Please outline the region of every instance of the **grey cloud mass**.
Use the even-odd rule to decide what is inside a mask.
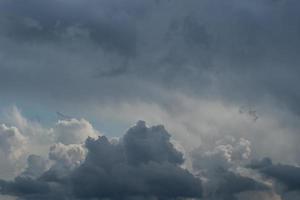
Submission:
[[[209,199],[220,199],[229,200],[238,199],[237,195],[243,192],[252,191],[268,191],[271,189],[266,184],[257,180],[253,177],[244,175],[244,174],[237,170],[243,167],[243,161],[247,161],[250,155],[251,150],[249,141],[242,138],[236,142],[234,138],[230,138],[223,141],[218,141],[215,147],[211,150],[201,148],[195,149],[192,153],[192,162],[194,171],[198,173],[200,176],[206,180],[204,184],[203,183],[205,195]]]
[[[282,199],[287,200],[296,199],[299,197],[300,187],[299,177],[300,173],[300,167],[296,165],[288,164],[273,164],[272,160],[271,159],[266,157],[260,160],[254,160],[249,164],[246,166],[249,168],[256,170],[263,175],[265,179],[270,179],[273,183],[273,188],[281,195]]]
[[[18,40],[25,41],[40,40],[46,42],[58,42],[71,34],[70,36],[79,36],[87,34],[94,41],[108,50],[115,50],[127,55],[134,53],[136,37],[135,30],[131,18],[131,14],[135,9],[139,9],[143,4],[134,1],[132,7],[122,6],[118,2],[112,3],[108,1],[103,1],[99,2],[95,1],[86,2],[82,1],[73,2],[69,1],[42,1],[42,2],[31,0],[25,2],[15,1],[4,1],[1,3],[3,12],[6,17],[4,20],[7,26],[4,32],[7,36]],[[111,13],[121,11],[120,16],[113,16]]]
[[[186,199],[217,200],[245,200],[249,199],[274,200],[294,200],[300,197],[300,160],[299,156],[300,104],[300,25],[300,0],[104,0],[0,0],[0,193],[26,200],[54,199],[95,200],[117,199],[178,200]],[[125,131],[128,126],[139,120],[137,124]],[[148,127],[144,121],[151,125],[162,124]]]
[[[224,2],[219,0],[207,1],[125,1],[85,1],[81,0],[71,1],[66,0],[42,1],[31,0],[26,2],[1,0],[1,69],[1,89],[7,96],[12,91],[18,91],[23,98],[30,98],[26,95],[37,94],[49,101],[55,97],[61,101],[68,99],[81,102],[87,99],[99,101],[115,98],[127,99],[148,98],[159,100],[160,90],[171,89],[198,96],[207,95],[216,95],[231,102],[254,103],[268,97],[272,97],[281,104],[288,107],[293,111],[298,112],[297,104],[299,97],[298,82],[298,69],[299,59],[297,55],[299,44],[299,2],[295,0],[263,1],[232,0]]]
[[[28,166],[22,174],[22,176],[23,176],[29,177],[36,178],[40,176],[46,171],[47,167],[47,159],[46,161],[43,157],[36,155],[29,155],[27,161]]]
[[[262,173],[269,177],[271,177],[284,184],[287,188],[287,190],[300,190],[300,177],[299,179],[300,173],[300,167],[298,166],[291,165],[285,164],[273,164],[271,159],[269,158],[262,158],[264,159],[258,161],[256,160],[252,162],[248,165],[248,167],[253,169],[257,169]]]
[[[172,199],[194,197],[201,197],[202,193],[202,189],[201,180],[197,178],[188,171],[180,167],[183,162],[182,154],[176,150],[169,140],[170,136],[163,126],[146,127],[145,122],[139,121],[137,125],[129,129],[122,139],[116,144],[112,143],[104,136],[97,139],[87,138],[85,146],[88,151],[86,158],[81,165],[73,169],[69,168],[69,172],[65,171],[61,173],[62,168],[53,167],[36,178],[28,175],[31,168],[41,168],[38,157],[30,156],[28,160],[30,165],[26,171],[12,181],[7,181],[1,180],[0,185],[1,193],[17,196],[26,199],[103,199],[132,199],[137,198]],[[65,162],[60,159],[56,159],[58,163]],[[136,151],[132,151],[134,147],[139,147]],[[51,153],[50,158],[54,158]]]

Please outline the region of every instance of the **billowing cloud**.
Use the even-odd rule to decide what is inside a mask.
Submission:
[[[14,106],[5,117],[0,114],[0,177],[8,179],[17,171],[25,171],[14,181],[1,181],[4,193],[22,195],[26,199],[61,199],[81,195],[85,197],[86,193],[74,193],[73,189],[81,174],[90,175],[88,169],[100,176],[113,186],[117,185],[121,194],[139,199],[165,196],[173,198],[153,186],[156,185],[170,186],[161,179],[150,180],[150,176],[165,175],[165,179],[176,177],[187,185],[201,178],[204,198],[221,199],[296,199],[299,195],[297,177],[300,161],[299,134],[300,94],[299,90],[300,38],[299,0],[191,0],[187,1],[137,0],[59,0],[45,1],[29,0],[22,2],[15,0],[0,0],[0,109],[15,104],[21,107],[24,113]],[[176,145],[161,126],[148,128],[141,122],[117,140],[105,139],[94,127],[99,127],[112,136],[120,136],[128,125],[141,119],[153,124],[163,123],[173,134],[173,138],[181,145]],[[71,116],[57,121],[56,110]],[[96,197],[110,194],[110,185],[105,184],[108,194],[89,192]],[[262,158],[266,156],[271,158],[247,164],[249,160]],[[125,180],[114,176],[107,168],[111,168]],[[188,194],[176,189],[183,196],[197,193],[193,189]],[[100,149],[112,157],[100,155]],[[159,184],[143,184],[149,180]],[[95,162],[99,157],[106,162]]]
[[[206,147],[200,147],[192,152],[192,156],[193,168],[204,180],[204,190],[208,198],[232,199],[236,199],[239,194],[244,192],[255,191],[260,191],[269,190],[268,186],[263,183],[256,180],[250,176],[247,176],[239,171],[239,167],[243,167],[243,163],[249,159],[251,151],[251,145],[249,141],[242,138],[238,140],[232,137],[228,137],[224,139],[216,141],[215,147],[211,147],[212,149]]]
[[[169,133],[165,130],[163,126],[156,126],[147,128],[144,121],[139,121],[136,126],[129,129],[126,134],[123,138],[123,142],[127,157],[128,161],[134,164],[146,163],[150,161],[159,162],[167,161],[171,163],[178,164],[183,164],[183,156],[181,152],[178,152],[170,141],[170,137]]]
[[[1,160],[0,167],[1,168],[0,175],[1,178],[10,178],[14,176],[21,170],[23,161],[26,155],[26,153],[28,146],[28,138],[27,138],[21,134],[19,130],[15,127],[11,126],[11,127],[4,124],[0,124],[0,156]]]
[[[89,137],[95,138],[100,134],[87,120],[83,119],[78,120],[73,118],[60,120],[51,127],[46,127],[37,121],[33,121],[23,116],[20,110],[15,106],[13,106],[4,113],[6,123],[12,125],[0,124],[0,149],[1,165],[0,178],[11,178],[24,169],[22,176],[31,177],[36,177],[41,175],[47,168],[48,164],[47,157],[54,163],[56,168],[63,168],[72,169],[80,164],[84,159],[86,154],[86,150],[83,146],[85,140]],[[28,157],[27,162],[27,166],[26,163],[26,157]],[[39,154],[41,156],[33,155],[35,154]]]
[[[255,151],[265,152],[273,158],[296,160],[299,152],[296,141],[298,140],[298,104],[299,92],[297,87],[299,70],[299,58],[295,52],[299,52],[299,37],[298,2],[294,0],[274,1],[267,0],[239,1],[206,0],[202,1],[193,0],[188,2],[179,0],[165,1],[152,0],[144,2],[136,1],[90,1],[78,0],[71,2],[67,0],[56,0],[52,2],[42,3],[32,0],[22,4],[17,1],[1,0],[0,47],[0,89],[3,95],[4,104],[8,102],[18,103],[30,108],[30,112],[40,112],[42,117],[52,115],[57,110],[82,116],[102,125],[107,121],[114,123],[130,124],[139,119],[145,119],[154,123],[163,123],[177,135],[182,134],[180,139],[189,146],[194,146],[201,142],[204,134],[231,134],[244,137],[248,133],[250,142],[262,134],[265,139],[253,143]],[[243,119],[250,110],[260,116],[256,123],[244,123]],[[236,110],[244,106],[252,108],[241,115],[232,115]],[[101,109],[113,109],[114,116],[110,118]],[[118,113],[123,104],[132,106],[124,113]],[[141,112],[140,116],[129,119],[132,112]],[[274,149],[264,143],[270,140],[274,143]],[[139,110],[141,104],[146,104],[143,111]],[[176,98],[177,94],[187,99]],[[285,143],[290,143],[287,149]]]
[[[27,138],[28,138],[28,148],[26,153],[30,153],[34,154],[37,150],[40,154],[41,153],[48,149],[48,144],[53,142],[54,141],[53,134],[51,130],[35,120],[28,119],[17,106],[12,106],[8,107],[10,108],[6,108],[4,114],[3,112],[4,117],[4,121],[9,124],[16,127],[20,132],[23,135]]]
[[[236,165],[250,158],[251,150],[251,142],[241,137],[238,141],[234,137],[229,137],[222,140],[216,141],[216,146],[212,150],[204,149],[199,148],[193,151],[192,156],[194,160],[193,164],[194,168],[199,169],[217,170],[220,168],[226,169],[232,167],[230,166]]]
[[[298,175],[300,171],[298,166],[290,165],[274,164],[270,158],[265,158],[261,160],[251,160],[252,154],[251,142],[243,138],[237,139],[231,136],[215,141],[214,144],[204,144],[185,155],[192,164],[192,168],[186,165],[183,155],[173,144],[177,144],[171,141],[171,136],[162,125],[147,127],[144,121],[139,121],[136,125],[130,128],[122,138],[109,140],[105,135],[97,138],[88,137],[84,144],[70,144],[54,143],[49,150],[49,160],[33,154],[28,157],[27,166],[22,173],[13,180],[0,180],[0,186],[1,194],[14,196],[24,199],[99,199],[163,199],[192,198],[210,200],[245,200],[253,198],[265,200],[273,199],[284,200],[289,200],[297,197],[299,190]]]
[[[60,143],[56,144],[55,144],[50,147],[49,155],[49,159],[53,161],[55,161],[54,168],[65,168],[69,170],[71,170],[78,166],[84,161],[86,154],[86,150],[83,146],[82,144],[74,144],[66,145]]]
[[[8,127],[4,124],[1,124],[0,127],[0,146],[1,152],[8,156],[8,158],[12,160],[16,160],[21,157],[23,153],[25,149],[24,150],[27,141],[26,137],[23,136],[16,127]]]
[[[66,145],[71,144],[77,144],[84,143],[87,137],[91,137],[95,138],[99,135],[98,131],[94,129],[90,123],[84,119],[82,119],[78,120],[73,118],[74,119],[71,119],[59,120],[56,124],[53,130],[53,134],[55,138],[56,136],[56,141]]]
[[[170,141],[170,136],[163,126],[146,127],[145,122],[139,121],[134,127],[130,128],[124,136],[117,142],[111,143],[104,135],[97,139],[87,138],[85,145],[88,151],[86,158],[81,164],[73,169],[69,164],[70,160],[78,159],[82,152],[78,147],[74,146],[57,145],[52,147],[49,155],[50,159],[55,160],[56,164],[38,178],[34,178],[22,176],[17,177],[14,181],[0,181],[1,194],[8,194],[20,197],[26,199],[37,199],[41,198],[46,199],[56,198],[61,199],[77,198],[82,199],[131,199],[138,198],[171,199],[191,197],[199,198],[202,194],[202,189],[201,180],[197,178],[188,171],[179,166],[184,162],[182,154],[176,150]],[[69,171],[61,174],[61,168],[54,167],[58,164],[63,164]]]

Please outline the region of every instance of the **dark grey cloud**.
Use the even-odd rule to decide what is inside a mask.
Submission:
[[[177,151],[173,146],[173,145],[170,141],[170,134],[165,130],[163,126],[158,126],[147,128],[144,121],[139,121],[136,126],[128,130],[127,134],[124,136],[123,141],[128,161],[134,164],[146,163],[150,161],[161,162],[167,161],[171,163],[178,164],[182,164],[184,162],[182,153]]]
[[[273,192],[274,191],[275,191],[280,195],[283,200],[287,200],[296,199],[299,197],[300,189],[300,181],[299,183],[300,170],[299,166],[290,164],[273,164],[272,160],[267,157],[260,160],[254,160],[249,164],[246,167],[250,168],[256,171],[261,174],[264,179],[267,180],[272,183]]]
[[[225,200],[236,199],[236,195],[243,192],[248,191],[266,191],[270,190],[270,188],[264,184],[259,182],[258,182],[252,178],[246,177],[244,177],[238,174],[232,172],[226,171],[220,171],[219,175],[218,173],[219,178],[218,187],[217,185],[217,190],[210,194],[209,195],[222,198]]]
[[[288,191],[289,190],[300,190],[300,167],[292,165],[284,164],[273,164],[271,159],[269,158],[263,158],[262,160],[258,160],[252,161],[252,163],[248,165],[249,168],[256,169],[260,171],[263,174],[269,177],[271,177],[287,186]]]
[[[278,180],[286,185],[287,185],[288,189],[291,190],[299,190],[300,188],[300,168],[295,166],[278,164],[276,165],[272,165],[261,170],[261,172],[265,174]]]
[[[37,178],[33,178],[29,176],[24,176],[24,173],[13,181],[7,181],[1,180],[0,185],[1,193],[17,196],[26,199],[77,199],[120,199],[141,198],[172,199],[192,197],[200,198],[202,194],[202,189],[201,180],[197,178],[188,171],[179,166],[184,163],[183,156],[170,142],[170,136],[163,126],[146,127],[145,122],[139,121],[137,125],[128,130],[122,139],[117,143],[112,143],[104,136],[97,139],[88,138],[85,145],[88,150],[87,156],[84,162],[78,167],[68,172],[61,173],[59,168],[53,167]],[[31,156],[28,160],[30,164],[29,168],[37,168],[35,160],[40,159]],[[136,151],[132,150],[136,147]]]
[[[97,101],[116,99],[140,98],[147,99],[151,96],[151,101],[162,102],[160,89],[172,89],[195,96],[213,95],[231,102],[256,103],[269,96],[298,113],[299,90],[298,86],[299,60],[297,54],[299,47],[300,22],[298,12],[299,2],[295,0],[277,1],[239,1],[233,0],[224,2],[220,0],[208,1],[153,1],[108,1],[58,0],[49,2],[32,0],[24,2],[1,0],[1,61],[1,90],[13,98],[17,92],[24,98],[30,98],[33,94],[48,100],[59,99],[63,101],[71,100],[82,103],[87,99]]]
[[[137,10],[146,11],[145,3],[140,3],[136,1],[132,1],[129,6],[120,4],[120,2],[98,1],[92,1],[88,2],[82,1],[73,1],[75,2],[57,0],[53,1],[42,1],[30,0],[25,2],[1,0],[4,30],[4,34],[19,41],[56,42],[60,42],[65,39],[69,39],[73,36],[78,37],[83,36],[87,37],[109,51],[116,51],[121,54],[128,55],[135,54],[136,44],[136,32],[134,24],[138,16],[143,15],[134,11]],[[113,13],[119,13],[114,16]]]
[[[247,165],[248,168],[257,169],[259,169],[267,167],[274,165],[273,164],[271,159],[267,157],[264,158],[260,160],[252,160],[250,164]]]
[[[89,139],[85,142],[89,152],[85,162],[76,170],[71,178],[76,195],[82,198],[100,198],[109,197],[117,199],[133,196],[144,196],[171,199],[179,197],[201,197],[201,182],[187,171],[178,167],[183,163],[182,154],[176,150],[169,141],[170,136],[162,126],[158,126],[147,128],[144,122],[139,121],[136,126],[128,130],[120,143],[116,145],[112,144],[104,137],[97,140]],[[103,188],[101,191],[97,188]]]
[[[243,138],[237,139],[229,136],[212,144],[202,145],[186,156],[191,156],[192,169],[184,169],[181,165],[186,164],[182,154],[171,140],[171,136],[162,125],[147,127],[144,121],[139,121],[136,125],[130,128],[122,138],[110,140],[103,135],[96,139],[88,137],[84,145],[87,150],[87,156],[82,144],[64,144],[60,143],[50,146],[49,162],[37,155],[32,155],[28,157],[26,170],[13,180],[0,180],[0,193],[4,195],[11,195],[25,200],[48,199],[127,199],[187,199],[192,198],[210,200],[239,200],[243,199],[280,197],[285,200],[289,200],[297,197],[299,190],[299,167],[290,165],[274,164],[270,158],[265,158],[261,160],[253,160],[248,164],[251,151],[251,142]],[[51,161],[53,166],[47,166]]]
[[[12,194],[18,196],[25,196],[26,199],[27,195],[31,200],[31,196],[46,196],[52,193],[48,184],[42,181],[35,180],[31,178],[25,177],[18,177],[13,181],[5,181],[1,180],[0,185],[2,195],[3,194]]]

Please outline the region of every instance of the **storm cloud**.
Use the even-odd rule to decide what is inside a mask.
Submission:
[[[18,90],[24,99],[29,94],[38,92],[39,96],[51,100],[55,97],[62,101],[76,97],[77,104],[86,99],[101,101],[116,97],[124,99],[140,97],[149,98],[148,93],[152,93],[151,98],[158,100],[159,91],[170,88],[188,94],[195,94],[199,96],[215,94],[227,101],[256,103],[269,96],[298,113],[297,103],[299,94],[297,87],[291,87],[299,82],[297,78],[299,60],[296,54],[299,50],[299,19],[297,9],[299,3],[293,0],[283,1],[219,1],[142,1],[76,1],[60,0],[43,2],[32,0],[24,2],[1,0],[1,47],[1,73],[2,89],[7,96],[10,90]],[[124,93],[123,89],[133,87],[135,94],[131,90]],[[141,84],[133,84],[130,79]]]
[[[264,158],[261,160],[255,160],[250,163],[247,167],[258,170],[263,174],[267,176],[275,179],[275,180],[280,182],[285,185],[287,190],[293,190],[295,191],[300,190],[300,184],[299,180],[300,172],[300,167],[298,166],[286,164],[273,164],[272,160],[269,158]]]
[[[140,119],[169,125],[166,120],[162,121],[153,116],[152,111],[137,110],[137,105],[156,106],[160,113],[170,116],[197,110],[193,107],[207,107],[202,102],[214,102],[224,105],[230,114],[241,107],[247,107],[246,113],[254,113],[262,127],[255,132],[267,132],[267,139],[279,137],[292,144],[287,151],[300,152],[293,142],[299,139],[297,132],[299,121],[298,109],[299,95],[298,81],[299,67],[299,26],[298,1],[294,0],[256,0],[252,1],[244,0],[183,1],[178,0],[166,1],[149,0],[145,1],[113,1],[103,0],[99,1],[67,0],[43,1],[30,0],[25,2],[1,0],[0,43],[0,89],[4,108],[11,103],[32,108],[41,113],[39,117],[48,123],[50,117],[45,117],[44,112],[54,112],[59,111],[80,117],[84,115],[95,120],[97,124],[104,124],[100,117],[107,121],[115,121],[119,120],[128,125]],[[202,114],[194,113],[194,119],[186,119],[182,122],[171,123],[173,127],[180,123],[188,135],[196,135],[202,138],[203,130],[197,126],[196,119]],[[240,132],[235,135],[242,134],[254,135],[250,131],[255,128],[251,127],[244,130],[224,130],[224,132]],[[120,120],[118,109],[126,104],[132,106]],[[219,111],[214,117],[227,115],[226,111]],[[210,126],[209,130],[215,127],[209,122],[203,126]],[[259,144],[256,149],[265,148],[265,144]],[[128,120],[131,111],[134,119]],[[275,128],[269,123],[278,124]],[[140,112],[138,118],[134,112]],[[105,108],[111,113],[104,113]]]
[[[31,174],[32,168],[39,168],[43,167],[37,157],[33,156],[28,158],[29,165],[28,169],[13,181],[1,181],[1,193],[18,196],[25,199],[67,199],[71,198],[86,199],[127,199],[140,198],[171,199],[193,197],[201,198],[202,192],[202,187],[201,180],[197,178],[188,171],[179,166],[184,162],[182,153],[175,149],[172,143],[170,143],[170,136],[163,126],[155,126],[148,128],[143,121],[139,121],[134,127],[130,128],[124,136],[118,143],[112,143],[104,136],[100,136],[98,139],[88,138],[84,144],[88,151],[86,158],[79,166],[73,169],[69,166],[65,164],[66,158],[54,149],[59,147],[52,147],[50,151],[50,159],[56,160],[56,164],[35,179]],[[62,168],[56,166],[62,164],[70,171],[64,171],[61,173]],[[73,150],[69,155],[74,155],[76,150]]]
[[[299,85],[300,17],[299,12],[300,2],[296,0],[147,0],[0,0],[0,177],[1,193],[24,199],[181,199],[191,198],[210,200],[236,199],[293,200],[299,198],[299,165],[300,94]],[[142,120],[128,130],[124,131],[138,120]],[[148,127],[143,121],[147,121],[152,126]]]

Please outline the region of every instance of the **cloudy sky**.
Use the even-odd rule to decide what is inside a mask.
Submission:
[[[254,200],[294,200],[300,197],[300,55],[300,1],[296,0],[79,0],[0,0],[0,200],[148,200]]]

